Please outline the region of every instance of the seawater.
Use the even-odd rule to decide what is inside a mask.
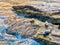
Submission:
[[[18,32],[13,36],[17,36],[16,37],[19,41],[20,42],[24,42],[20,45],[42,45],[32,39],[26,38],[22,38],[20,34]]]
[[[41,45],[41,44],[32,39],[28,38],[25,38],[21,37],[21,35],[17,32],[12,36],[14,36],[19,40],[13,40],[15,39],[9,40],[5,40],[2,42],[6,41],[4,42],[10,45],[14,45],[14,42],[16,42],[20,44],[21,45]],[[4,36],[4,32],[6,28],[4,27],[6,26],[0,26],[0,39],[5,39],[6,36]],[[4,38],[1,38],[2,37]]]

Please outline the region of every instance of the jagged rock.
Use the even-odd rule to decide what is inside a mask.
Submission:
[[[18,13],[25,13],[26,16],[30,17],[34,17],[35,19],[35,17],[40,19],[42,21],[46,21],[46,20],[51,23],[56,24],[60,24],[60,15],[59,17],[60,13],[59,15],[60,11],[60,10],[55,9],[51,8],[50,11],[48,7],[46,10],[43,6],[31,5],[30,6],[26,5],[24,6],[13,6],[13,9]],[[26,8],[27,8],[27,9],[26,10]],[[44,9],[41,9],[42,8]],[[57,18],[57,16],[58,16],[58,17]]]

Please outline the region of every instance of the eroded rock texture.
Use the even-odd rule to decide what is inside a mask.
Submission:
[[[48,7],[46,6],[42,5],[36,6],[38,5],[29,5],[31,6],[26,5],[24,6],[13,6],[13,9],[18,13],[16,14],[21,13],[25,13],[26,15],[27,16],[33,18],[37,18],[44,22],[44,21],[48,20],[47,21],[54,24],[60,24],[59,20],[60,22],[60,15],[59,17],[60,13],[60,10],[53,9],[56,7],[52,8],[54,7],[51,8],[49,7],[49,8],[45,9],[44,7]],[[50,8],[50,10],[48,9]]]
[[[15,43],[14,42],[14,40],[17,40],[15,36],[14,38],[13,34],[12,36],[11,33],[17,32],[23,37],[24,36],[25,37],[32,38],[38,41],[38,42],[41,41],[46,45],[60,45],[59,42],[60,44],[60,31],[57,29],[53,27],[54,28],[52,32],[49,36],[45,38],[46,37],[42,37],[44,36],[40,34],[43,34],[47,29],[45,27],[45,23],[44,23],[46,20],[51,23],[60,24],[60,6],[59,8],[60,2],[59,4],[60,1],[58,0],[56,0],[52,1],[54,0],[50,0],[46,1],[48,0],[44,1],[46,0],[35,1],[31,1],[31,0],[27,2],[26,0],[0,0],[0,18],[2,18],[0,21],[0,25],[3,26],[1,25],[6,26],[7,24],[7,28],[9,25],[11,27],[8,28],[7,29],[10,34],[7,34],[6,31],[3,35],[3,36],[7,36],[7,38],[3,39],[2,38],[0,35],[0,39],[1,37],[0,42],[1,44],[5,45],[4,43],[6,43],[6,44],[7,45],[9,44],[13,45],[13,42],[14,43],[14,45],[20,45],[15,42]],[[30,17],[28,18],[21,18],[17,17],[17,14],[20,14],[21,13],[25,14],[25,16]],[[29,18],[38,18],[40,20],[34,19],[34,22],[33,20],[34,23],[31,23],[31,21],[32,19]],[[28,41],[24,41],[23,44],[30,42],[27,40]],[[6,30],[6,28],[2,28],[3,31],[3,29]],[[12,42],[10,41],[11,39],[12,41]],[[16,14],[15,12],[16,10]],[[7,43],[5,42],[9,42]],[[22,44],[21,42],[20,44]],[[49,37],[51,38],[48,38]]]

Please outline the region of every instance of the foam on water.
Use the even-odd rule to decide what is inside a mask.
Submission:
[[[32,39],[26,38],[22,38],[20,34],[17,32],[12,36],[14,36],[18,39],[18,43],[20,43],[22,45],[40,45],[40,44]],[[5,27],[4,26],[0,26],[0,30],[1,28],[0,32],[2,35],[2,33],[5,29]],[[16,41],[11,40],[11,41],[7,41],[8,44],[8,42],[12,42],[12,41],[15,42],[17,41],[15,40]],[[2,37],[5,37],[3,34]],[[1,36],[0,35],[0,37],[1,37]]]

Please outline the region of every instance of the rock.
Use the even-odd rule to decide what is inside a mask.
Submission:
[[[55,10],[51,9],[50,12],[47,8],[46,11],[45,8],[41,6],[33,5],[28,5],[30,6],[26,5],[24,6],[13,6],[13,9],[18,13],[23,13],[22,9],[28,8],[26,9],[28,10],[25,10],[24,14],[25,12],[26,16],[35,18],[35,17],[41,20],[42,21],[46,21],[46,20],[51,23],[56,24],[60,24],[59,20],[60,21],[59,11],[60,12],[59,10],[53,9]],[[44,8],[44,9],[40,9],[43,8]],[[47,7],[48,7],[48,6],[47,5]],[[49,6],[49,8],[50,8],[50,7]],[[51,8],[52,8],[52,7],[51,6]],[[54,6],[54,8],[55,8],[55,7]],[[57,16],[58,16],[58,17],[57,18]]]
[[[4,2],[0,2],[0,16],[7,16],[13,18],[11,17],[15,17],[16,14],[12,11],[12,5],[9,3]]]
[[[59,43],[60,43],[60,38],[56,36],[57,38],[55,38],[55,36],[51,35],[48,36],[48,37],[45,38],[45,37],[43,37],[43,35],[40,35],[43,34],[43,32],[47,29],[44,27],[44,22],[41,22],[42,21],[48,20],[48,22],[51,22],[56,24],[57,23],[57,24],[60,24],[60,16],[59,15],[60,15],[60,9],[58,8],[58,9],[55,9],[56,7],[52,7],[53,6],[56,5],[57,7],[60,5],[57,6],[57,4],[54,3],[52,3],[52,6],[51,3],[41,2],[39,0],[37,3],[36,1],[33,1],[32,2],[30,1],[28,2],[26,0],[23,1],[20,0],[18,1],[16,0],[15,2],[14,0],[0,0],[1,2],[0,2],[0,16],[2,15],[2,16],[8,16],[9,18],[7,20],[4,20],[4,22],[5,24],[8,25],[8,26],[11,25],[11,27],[8,28],[9,31],[11,33],[12,32],[13,33],[14,31],[16,31],[21,34],[22,36],[29,37],[29,38],[37,39],[39,43],[39,41],[42,41],[45,45],[60,45]],[[15,16],[16,15],[16,13],[14,13],[12,10],[14,10],[12,9],[12,5],[15,11],[18,13],[25,13],[26,14],[26,16],[29,16],[29,17],[37,17],[37,18],[40,18],[41,21],[38,20],[37,19],[34,19],[35,22],[34,22],[34,24],[31,24],[31,22],[30,22],[32,19],[29,19],[29,18],[18,18]],[[13,38],[15,39],[15,37],[14,36],[7,35],[5,34],[5,36],[8,36],[9,38],[6,38],[6,40],[4,40],[2,39],[3,41],[0,40],[0,42],[2,45],[5,45],[5,42],[10,42],[9,44],[13,45],[13,44],[11,44],[12,43],[10,40],[13,40]],[[50,10],[49,6],[51,6],[53,10]],[[13,6],[13,5],[19,5],[19,6]],[[27,43],[28,41],[27,42],[24,42],[24,44]],[[14,45],[17,45],[16,43],[14,43]],[[49,38],[48,37],[52,37],[51,39]],[[44,5],[44,4],[47,4],[47,5]],[[23,10],[26,10],[23,12]],[[23,2],[23,4],[21,2]],[[35,2],[34,4],[33,2]],[[38,6],[37,4],[39,4]],[[22,5],[24,5],[23,7]],[[6,45],[8,45],[8,43]],[[55,33],[52,33],[55,34]],[[3,1],[5,1],[3,2]],[[10,2],[8,3],[8,2]],[[26,2],[24,3],[24,2]],[[19,4],[19,3],[21,3]],[[42,7],[44,7],[42,8]],[[47,7],[45,8],[45,7]],[[7,11],[9,11],[7,12]],[[57,17],[57,16],[59,16]],[[7,41],[7,40],[9,40]],[[15,42],[13,41],[13,42]],[[49,1],[48,2],[49,2]],[[43,3],[43,4],[42,4]],[[33,4],[33,5],[32,4]],[[41,4],[41,5],[40,4]],[[28,6],[29,5],[29,6]],[[39,7],[40,6],[40,7]],[[47,9],[46,8],[47,8]],[[48,8],[49,8],[49,9]],[[26,11],[26,12],[25,12]],[[44,20],[43,20],[44,19]],[[58,34],[57,34],[58,35]],[[56,40],[55,40],[56,39]],[[19,44],[18,45],[19,45]]]
[[[53,32],[52,30],[52,35],[58,37],[60,37],[60,31],[58,30],[54,30]]]
[[[24,19],[16,19],[13,23],[9,24],[9,25],[13,24],[12,25],[8,30],[12,31],[13,33],[15,29],[17,31],[22,35],[31,37],[30,36],[37,34],[36,33],[36,32],[39,28],[39,27],[43,25],[43,22],[40,22],[39,21],[34,19],[35,20],[34,24],[30,24],[32,23],[29,21],[33,19],[27,19],[23,18]],[[7,25],[9,23],[8,21]],[[38,21],[39,23],[37,24]],[[7,20],[6,19],[6,21],[7,21]]]
[[[18,33],[20,33],[21,36],[23,36],[23,37],[28,37],[28,38],[38,39],[38,40],[43,40],[42,42],[45,42],[46,41],[46,44],[52,45],[56,43],[59,44],[58,38],[54,41],[54,39],[55,39],[54,36],[50,34],[48,37],[45,38],[45,37],[44,38],[42,34],[43,34],[43,32],[45,32],[47,29],[44,26],[45,23],[41,22],[39,20],[36,19],[34,19],[35,22],[34,22],[34,24],[31,24],[31,22],[30,22],[32,19],[29,19],[29,18],[17,18],[15,21],[13,21],[13,23],[12,22],[10,24],[8,24],[9,22],[7,24],[9,25],[13,25],[10,28],[7,29],[11,32],[13,33],[14,31],[17,31]],[[47,43],[49,41],[50,43]],[[50,40],[51,37],[51,40]],[[53,42],[55,42],[53,43]],[[7,20],[6,20],[7,21]],[[45,43],[44,43],[45,44]],[[51,43],[51,44],[50,44]]]

